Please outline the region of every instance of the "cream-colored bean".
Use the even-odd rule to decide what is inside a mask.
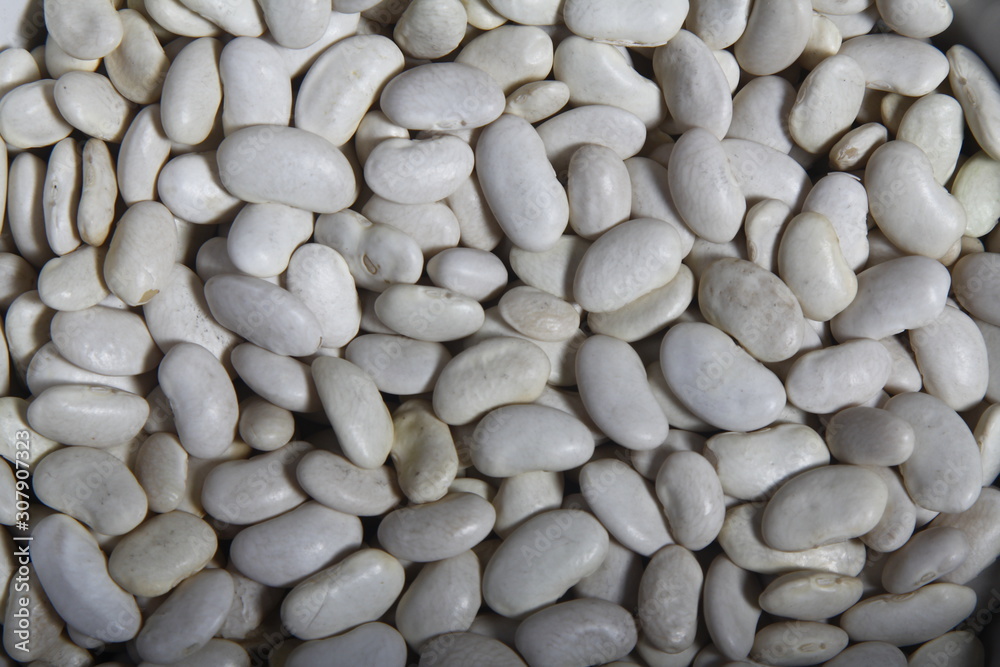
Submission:
[[[667,176],[671,195],[678,211],[692,231],[705,240],[717,243],[725,243],[732,240],[738,231],[746,210],[747,203],[722,144],[707,130],[700,127],[695,127],[686,131],[678,140],[671,154]]]
[[[427,263],[428,274],[435,285],[470,297],[482,302],[491,300],[499,295],[506,286],[508,278],[507,269],[496,255],[486,250],[474,248],[448,248],[434,255]]]
[[[60,353],[69,361],[86,370],[108,375],[136,375],[155,369],[162,357],[141,318],[131,312],[97,306],[81,311],[57,313],[51,324],[52,339]]]
[[[869,255],[868,239],[868,196],[859,178],[846,174],[831,173],[820,179],[810,191],[803,205],[803,212],[811,212],[821,214],[829,220],[835,230],[843,257],[852,271],[858,271],[864,267]]]
[[[739,0],[732,2],[725,0],[690,0],[690,9],[686,21],[686,27],[713,49],[726,49],[737,41],[746,29],[751,4],[750,0]]]
[[[495,408],[512,403],[531,402],[542,392],[551,367],[545,353],[536,345],[525,340],[504,336],[483,340],[455,356],[444,368],[434,389],[433,404],[435,412],[442,421],[452,425],[467,424]]]
[[[584,577],[595,572],[606,556],[608,549],[608,536],[601,524],[588,513],[577,510],[553,510],[533,517],[521,525],[502,543],[486,566],[483,579],[483,600],[497,613],[510,618],[518,618],[555,602],[571,587]]]
[[[847,132],[834,145],[830,151],[830,163],[832,167],[841,171],[848,171],[865,167],[873,152],[888,140],[888,133],[885,127],[879,123],[872,122],[863,125]]]
[[[761,612],[758,602],[760,591],[759,583],[754,575],[736,565],[724,554],[718,554],[707,569],[704,582],[704,617],[708,633],[718,650],[727,658],[739,660],[747,656],[752,646],[756,629]]]
[[[217,157],[222,184],[234,195],[246,201],[257,203],[276,202],[320,213],[333,213],[351,204],[357,197],[357,186],[352,168],[344,155],[330,143],[305,130],[274,126],[253,126],[231,133],[219,146]]]
[[[860,109],[865,89],[864,73],[858,63],[848,56],[835,55],[825,59],[811,71],[802,84],[788,119],[790,133],[798,146],[811,153],[823,153],[829,150],[839,137],[850,128]]]
[[[643,122],[636,114],[618,107],[599,104],[588,104],[557,115],[538,127],[538,135],[542,138],[547,156],[558,173],[565,170],[575,150],[585,144],[597,144],[609,147],[623,159],[631,157],[639,152],[646,138],[646,129]]]
[[[61,256],[70,252],[81,244],[77,224],[77,216],[82,186],[82,156],[75,139],[67,138],[58,142],[52,149],[43,185],[42,206],[46,238],[51,249],[56,255]]]
[[[169,160],[160,170],[157,180],[157,191],[160,199],[174,215],[183,220],[198,224],[212,224],[231,221],[243,205],[241,201],[226,191],[221,180],[214,152],[188,153]]]
[[[530,471],[504,478],[491,501],[496,511],[496,520],[493,531],[505,539],[517,528],[527,520],[541,513],[563,507],[564,480],[560,473],[540,471]]]
[[[732,120],[726,135],[731,138],[748,140],[757,142],[784,153],[788,153],[794,144],[788,128],[787,120],[796,98],[795,88],[785,79],[779,76],[765,76],[752,78],[733,98]]]
[[[396,76],[384,86],[380,99],[380,107],[393,123],[412,130],[441,130],[482,127],[497,119],[503,111],[504,105],[503,91],[493,78],[478,68],[460,63],[431,63],[416,67]],[[478,101],[476,105],[465,105],[461,102],[474,94]]]
[[[544,146],[540,136],[528,122],[515,116],[504,116],[490,125],[481,135],[476,150],[477,172],[485,197],[500,226],[516,245],[528,251],[539,252],[550,249],[557,241],[568,223],[569,205],[565,191],[556,179],[552,166],[543,158]],[[522,193],[519,197],[511,196],[514,191]]]
[[[176,229],[172,217],[166,207],[156,202],[139,202],[129,208],[118,222],[104,264],[103,274],[109,289],[129,305],[141,305],[146,303],[168,284],[173,266],[176,242]]]
[[[577,234],[589,239],[596,237],[630,217],[631,189],[629,174],[625,164],[612,149],[598,145],[585,145],[575,152],[570,160],[567,178],[567,191],[569,199],[569,224]]]
[[[910,423],[916,435],[914,452],[900,467],[907,489],[916,503],[927,509],[955,513],[964,511],[974,504],[980,493],[982,477],[982,465],[978,448],[969,428],[951,408],[937,398],[921,393],[909,393],[895,396],[885,404],[885,409]]]
[[[92,533],[76,521],[63,514],[54,514],[42,520],[33,528],[31,550],[32,560],[38,580],[56,612],[75,629],[89,636],[108,642],[127,641],[138,633],[142,617],[134,598],[115,583],[107,573],[107,561]]]
[[[452,357],[445,347],[439,343],[415,340],[402,336],[383,334],[367,334],[355,338],[346,348],[346,359],[357,365],[370,375],[381,391],[399,395],[421,394],[432,390],[442,369]]]
[[[536,405],[516,405],[499,408],[490,412],[479,422],[473,435],[472,460],[476,468],[493,477],[507,477],[530,471],[560,471],[572,469],[586,462],[593,453],[593,438],[584,424],[573,416],[555,408]],[[534,444],[541,440],[550,444],[543,450],[539,450]]]
[[[47,505],[91,526],[96,532],[106,535],[124,535],[140,524],[146,516],[147,502],[145,494],[135,478],[126,466],[111,454],[91,447],[79,446],[64,448],[51,453],[36,466],[33,487],[39,499]]]
[[[812,19],[812,27],[809,39],[798,62],[803,67],[811,70],[818,66],[823,60],[837,54],[842,44],[843,36],[836,24],[826,16],[819,13],[814,13]]]
[[[403,57],[398,47],[390,40],[378,35],[358,35],[340,41],[322,54],[310,68],[303,81],[296,99],[295,114],[295,126],[315,133],[340,147],[349,140],[386,83],[403,69]]]
[[[0,97],[21,84],[39,80],[42,75],[34,59],[28,51],[22,48],[10,47],[0,52]]]
[[[106,144],[98,139],[90,139],[84,144],[82,160],[82,188],[80,201],[77,213],[77,225],[81,238],[85,243],[95,246],[103,245],[108,236],[115,217],[115,205],[118,195],[118,187],[115,174],[115,166]]]
[[[360,521],[357,517],[341,513],[314,502],[307,502],[286,514],[246,528],[238,533],[231,543],[230,558],[239,571],[254,580],[266,585],[279,588],[292,587],[306,578],[344,558],[361,547],[362,530]]]
[[[223,48],[220,58],[219,72],[224,94],[222,101],[222,119],[223,129],[226,134],[253,125],[287,125],[291,117],[292,105],[291,83],[287,71],[279,53],[266,42],[253,36],[234,39]],[[256,4],[244,2],[252,7]]]
[[[411,646],[418,647],[433,637],[445,632],[462,631],[468,630],[481,603],[481,576],[479,560],[472,551],[466,551],[453,557],[425,565],[400,599],[396,610],[396,622],[400,632]]]
[[[117,170],[118,186],[123,199],[129,206],[140,201],[156,198],[158,175],[170,154],[170,142],[162,128],[159,111],[159,105],[152,105],[144,108],[138,113],[125,134],[118,152]]]
[[[974,430],[974,435],[980,450],[983,469],[983,480],[984,486],[990,486],[1000,473],[1000,440],[998,428],[1000,424],[1000,409],[995,409],[991,406],[983,412]]]
[[[500,640],[471,632],[462,632],[458,633],[446,633],[430,640],[424,644],[420,653],[420,667],[443,667],[460,664],[473,660],[498,667],[523,667],[527,666],[514,650]]]
[[[303,302],[287,291],[258,278],[222,273],[211,278],[205,283],[205,297],[212,314],[219,323],[250,341],[276,353],[294,356],[306,356],[316,351],[321,344],[322,334],[318,320]],[[277,309],[283,310],[284,315],[280,323],[269,316]]]
[[[319,357],[312,363],[312,372],[321,401],[346,456],[355,464],[365,468],[376,468],[382,465],[388,457],[393,440],[392,420],[374,382],[358,367],[345,360],[332,357]]]
[[[504,112],[519,116],[531,123],[535,123],[546,119],[552,116],[562,109],[568,103],[570,96],[570,88],[562,81],[544,80],[530,82],[518,88],[508,95]]]
[[[580,487],[589,507],[609,533],[622,545],[644,556],[650,556],[666,545],[675,543],[668,527],[667,519],[658,503],[653,485],[624,462],[612,458],[588,462],[580,472]]]
[[[239,407],[240,415],[238,426],[239,436],[250,446],[259,451],[272,451],[281,447],[290,442],[294,434],[295,425],[294,416],[291,411],[273,404],[258,396],[254,396],[241,402]]]
[[[666,457],[656,476],[656,493],[663,507],[668,519],[672,536],[683,546],[696,551],[704,548],[714,541],[723,524],[725,511],[722,487],[719,478],[710,462],[696,452],[677,452]]]
[[[792,216],[790,207],[782,201],[771,199],[765,199],[750,208],[746,214],[743,226],[747,244],[747,259],[776,275],[778,271],[778,253],[781,236]]]
[[[370,516],[381,515],[400,504],[404,497],[398,485],[395,470],[387,466],[373,469],[360,468],[343,457],[324,450],[314,450],[303,456],[296,472],[298,482],[309,495],[325,505],[342,512],[359,516]]]
[[[888,499],[888,489],[877,475],[861,467],[839,465],[822,467],[799,474],[783,484],[769,501],[762,515],[762,536],[769,546],[784,551],[800,551],[837,543],[863,535],[873,528],[882,516]]]
[[[517,89],[527,84],[544,80],[551,71],[553,59],[553,46],[551,37],[539,28],[532,26],[507,25],[490,30],[472,40],[461,49],[454,62],[478,67],[492,76],[501,87],[505,95],[511,95]]]
[[[1000,551],[1000,533],[997,529],[997,517],[1000,513],[1000,494],[996,488],[984,486],[977,501],[967,510],[957,513],[941,513],[931,523],[931,527],[946,526],[957,528],[963,532],[970,546],[970,554],[961,565],[950,573],[942,577],[943,581],[959,584],[969,583],[995,561]]]
[[[961,237],[965,229],[966,217],[962,204],[934,181],[933,166],[926,154],[915,145],[905,141],[897,140],[888,143],[876,150],[869,161],[865,174],[865,185],[869,192],[869,199],[872,215],[882,231],[901,250],[930,257],[940,257]],[[927,219],[913,216],[931,216],[936,224],[926,228],[915,227],[914,220]]]
[[[679,269],[680,253],[680,237],[669,223],[649,218],[639,218],[619,225],[603,235],[586,251],[577,268],[573,288],[574,299],[586,310],[593,312],[606,312],[615,310],[667,283],[675,277]]]
[[[435,416],[430,402],[422,399],[413,399],[402,404],[393,414],[393,440],[390,455],[397,471],[400,488],[410,501],[416,504],[436,501],[445,496],[458,471],[459,461],[454,441],[447,425]]]
[[[908,594],[899,595],[887,594],[874,596],[860,602],[843,614],[840,623],[854,641],[882,641],[898,646],[904,646],[919,643],[939,636],[954,626],[974,610],[977,597],[972,589],[953,584],[935,583]]]
[[[364,170],[365,181],[376,194],[391,201],[402,204],[428,204],[444,198],[453,193],[464,180],[471,175],[474,159],[472,149],[461,139],[447,135],[439,135],[426,139],[413,140],[389,138],[374,147],[365,163]]]
[[[653,12],[641,2],[633,1],[612,7],[592,0],[571,0],[563,7],[563,18],[568,28],[576,34],[596,41],[625,46],[656,46],[667,43],[678,33],[688,9],[688,0],[675,0],[656,6]]]
[[[260,3],[267,26],[274,40],[279,44],[290,49],[299,49],[307,47],[320,40],[326,30],[331,19],[330,7],[327,3],[310,0],[300,3],[293,3],[287,0],[264,0]]]
[[[766,0],[755,4],[750,11],[745,30],[736,43],[734,52],[742,68],[752,74],[759,76],[774,74],[783,70],[797,60],[805,48],[812,30],[812,8],[809,0]]]
[[[182,342],[172,347],[159,365],[158,376],[160,386],[169,401],[180,441],[189,454],[201,458],[217,458],[228,448],[234,439],[239,415],[237,396],[227,372],[220,362],[210,351],[196,344]]]
[[[886,261],[858,274],[858,292],[851,304],[831,320],[831,329],[835,338],[842,341],[854,338],[871,338],[877,340],[903,331],[927,325],[941,314],[951,282],[947,269],[937,261],[921,256],[910,256]],[[961,301],[961,289],[956,286],[956,293]]]
[[[616,310],[600,313],[588,313],[587,324],[594,333],[613,336],[629,342],[633,342],[653,334],[680,317],[690,304],[694,296],[694,278],[689,268],[682,264],[677,274],[670,282],[636,299]]]
[[[712,326],[700,323],[682,323],[673,326],[664,337],[660,352],[661,365],[668,385],[686,407],[699,417],[720,428],[734,430],[754,430],[768,425],[775,419],[785,403],[785,393],[779,379],[735,343],[729,336]]]
[[[766,626],[757,633],[749,656],[751,660],[763,661],[776,666],[789,666],[805,663],[818,664],[836,656],[849,644],[848,634],[840,628],[829,624],[807,621],[783,621]]]
[[[136,637],[135,650],[142,658],[151,662],[171,663],[179,661],[196,652],[208,643],[222,625],[232,602],[234,591],[232,577],[227,571],[218,568],[204,570],[181,583],[157,609],[145,619],[142,629]]]
[[[31,359],[25,374],[28,388],[33,394],[37,395],[49,388],[65,385],[85,385],[113,389],[130,393],[143,395],[152,389],[156,382],[154,372],[131,376],[111,376],[84,370],[66,360],[58,351],[52,342],[46,342],[38,350]],[[138,418],[138,414],[133,413],[133,418]],[[137,404],[132,407],[138,409]]]
[[[161,101],[161,118],[165,133],[174,142],[195,145],[205,140],[212,131],[222,99],[222,86],[219,70],[219,62],[222,46],[215,38],[202,38],[190,43],[174,59],[164,79]]]
[[[376,194],[371,197],[362,209],[362,215],[377,224],[385,224],[403,232],[416,241],[424,257],[429,259],[445,249],[456,247],[459,243],[462,232],[458,219],[450,208],[440,201],[419,203],[399,203],[382,197]],[[465,178],[462,182],[467,183],[470,178]],[[380,292],[384,287],[375,289]],[[371,270],[366,264],[366,271]]]
[[[955,570],[965,561],[971,551],[969,543],[962,531],[951,526],[939,526],[926,529],[916,534],[902,548],[888,556],[882,576],[882,582],[886,591],[895,594],[909,593]]]
[[[621,108],[635,114],[647,128],[656,127],[666,116],[666,105],[662,94],[656,84],[638,73],[614,46],[594,42],[582,37],[570,36],[563,40],[555,50],[553,65],[553,72],[556,80],[566,83],[570,89],[570,102],[578,106],[583,105],[605,104]]]
[[[287,269],[289,260],[295,250],[309,239],[313,232],[313,217],[309,212],[278,204],[248,204],[242,208],[231,225],[227,240],[227,254],[240,272],[259,277],[271,277],[281,273]]]
[[[982,236],[992,231],[1000,217],[997,204],[997,200],[993,194],[1000,186],[1000,164],[981,150],[964,162],[956,175],[950,191],[962,204],[966,212],[966,236]]]
[[[677,653],[693,645],[698,627],[698,608],[702,592],[703,574],[700,565],[691,552],[679,546],[669,545],[658,551],[652,558],[643,573],[639,589],[638,617],[646,639],[661,650]]]
[[[286,667],[312,667],[318,663],[334,661],[332,665],[336,667],[346,667],[351,664],[360,667],[402,667],[406,664],[407,652],[406,642],[397,630],[380,622],[373,622],[363,624],[348,632],[326,639],[308,641],[300,644],[289,653],[285,663]]]
[[[375,310],[380,320],[396,332],[414,339],[432,342],[455,340],[466,337],[479,329],[483,325],[484,313],[482,306],[471,298],[460,295],[445,289],[404,284],[397,284],[389,287],[379,295],[375,302]]]
[[[77,58],[86,59],[102,58],[114,50],[122,39],[122,23],[113,7],[101,0],[90,0],[83,2],[69,2],[65,0],[45,0],[44,6],[45,26],[66,52]]]
[[[927,393],[940,399],[955,410],[962,411],[970,409],[984,398],[989,384],[986,342],[972,318],[956,308],[946,307],[939,317],[926,326],[909,331],[909,340],[922,375],[924,387]],[[947,362],[943,356],[947,349]]]
[[[994,159],[1000,158],[1000,146],[995,138],[1000,119],[996,106],[1000,99],[1000,87],[995,76],[981,59],[967,47],[957,45],[949,49],[947,59],[950,66],[949,81],[956,97],[965,111],[965,117],[974,137],[983,149]]]
[[[818,571],[802,570],[781,576],[771,582],[761,594],[759,599],[762,609],[772,614],[804,621],[819,621],[836,616],[855,604],[862,596],[862,583],[860,579]]]
[[[435,59],[447,55],[457,48],[465,35],[467,16],[464,6],[459,0],[412,0],[397,21],[392,37],[409,57],[420,59]]]
[[[701,277],[698,292],[699,303],[706,320],[723,331],[735,337],[751,355],[764,362],[780,361],[789,358],[798,351],[802,341],[801,310],[793,292],[772,274],[745,260],[727,258],[713,262]]]
[[[935,47],[915,39],[893,34],[855,36],[845,41],[839,53],[854,58],[865,72],[866,85],[871,88],[913,97],[919,97],[933,91],[948,75],[948,59]]]
[[[56,105],[63,118],[77,129],[96,138],[117,143],[121,141],[132,118],[133,105],[116,91],[111,82],[103,75],[87,72],[69,72],[59,77],[54,90],[54,97]]]
[[[849,576],[857,576],[865,565],[866,553],[864,544],[857,540],[848,540],[796,552],[787,552],[774,549],[767,545],[761,537],[761,522],[763,508],[754,502],[730,508],[718,540],[727,556],[736,564],[745,569],[765,574],[780,573],[803,569],[821,570]]]
[[[669,429],[667,420],[648,387],[645,372],[640,357],[627,343],[608,336],[598,335],[588,338],[579,348],[576,359],[576,372],[580,393],[589,415],[600,428],[617,442],[630,449],[649,449],[658,445],[665,439]]]
[[[818,414],[827,414],[868,401],[883,388],[891,371],[891,357],[887,350],[876,341],[859,339],[826,348],[808,352],[796,360],[789,371],[785,383],[788,400],[800,408]]]
[[[30,362],[37,351],[50,341],[50,324],[55,312],[42,301],[37,291],[30,291],[22,294],[11,303],[8,309],[4,324],[4,331],[14,368],[20,378],[24,379]]]
[[[727,138],[722,142],[730,161],[730,166],[747,200],[748,207],[764,199],[777,199],[787,204],[794,210],[800,209],[811,188],[811,182],[803,168],[790,156],[768,146],[749,140]]]
[[[173,511],[152,518],[124,537],[112,550],[108,567],[111,577],[128,592],[138,596],[153,597],[165,594],[174,588],[185,579],[201,570],[214,555],[217,548],[218,539],[212,527],[201,519],[180,511]]]
[[[904,420],[884,410],[867,407],[851,407],[840,411],[829,420],[825,433],[825,438],[832,455],[840,462],[861,465],[894,466],[905,462],[913,452],[915,437],[912,427]]]
[[[842,251],[836,230],[831,222],[822,214],[809,212],[798,215],[790,221],[782,236],[778,254],[779,274],[797,296],[805,316],[816,321],[828,321],[848,306],[854,299],[857,293],[857,279]]]
[[[921,148],[931,161],[935,178],[942,185],[947,183],[955,170],[964,135],[964,124],[962,108],[954,98],[947,95],[933,93],[922,97],[912,104],[903,116],[896,134],[897,139],[910,142]]]
[[[530,665],[553,664],[569,653],[583,662],[603,661],[608,662],[628,655],[637,642],[637,631],[636,624],[629,612],[617,605],[603,600],[581,599],[554,605],[533,614],[522,622],[518,628],[514,643]]]
[[[382,519],[378,529],[379,542],[388,552],[401,559],[419,562],[439,561],[459,554],[479,544],[492,530],[496,515],[493,506],[479,495],[468,493],[448,494],[438,501],[408,506],[391,512]]]
[[[515,275],[527,284],[569,301],[574,301],[573,286],[574,278],[579,264],[591,243],[575,235],[563,235],[550,250],[539,252],[533,252],[516,248],[511,249],[510,262]]]
[[[414,283],[419,278],[423,255],[417,242],[410,236],[390,225],[370,221],[362,215],[349,210],[329,215],[322,215],[317,219],[315,229],[315,240],[338,251],[346,261],[356,284],[361,287],[379,292],[384,291],[391,283]]]
[[[167,433],[155,433],[146,439],[139,448],[134,467],[134,473],[147,496],[150,510],[157,513],[170,513],[179,506],[185,491],[188,472],[188,455],[175,435]]]
[[[128,392],[108,387],[66,384],[53,386],[44,390],[32,389],[39,393],[28,409],[29,424],[38,432],[64,444],[83,445],[103,448],[127,442],[139,432],[149,413],[149,406],[142,397]]]
[[[694,33],[682,30],[664,46],[656,50],[653,61],[657,79],[661,86],[668,110],[677,130],[684,132],[693,127],[703,127],[720,140],[727,135],[733,115],[733,102],[729,83],[723,70],[710,48]]]
[[[47,166],[45,161],[29,152],[22,152],[14,158],[10,165],[7,188],[7,215],[9,222],[11,235],[20,254],[36,267],[41,268],[54,254],[47,241],[42,202],[42,195]]]
[[[144,0],[143,8],[153,22],[159,25],[161,31],[194,38],[216,35],[220,32],[219,27],[207,18],[201,16],[187,7],[179,0]]]
[[[306,501],[307,497],[295,481],[293,473],[299,461],[313,447],[304,441],[293,441],[280,449],[245,460],[228,460],[213,467],[204,476],[199,498],[207,512],[214,517],[234,525],[248,525],[272,518],[296,507]],[[189,474],[189,482],[196,478]]]
[[[123,36],[118,47],[107,55],[104,61],[108,76],[116,88],[126,99],[139,104],[152,104],[159,100],[163,84],[170,62],[145,15],[131,8],[120,10],[119,15],[123,29]]]
[[[202,282],[192,270],[182,264],[174,264],[167,280],[159,292],[143,305],[143,313],[151,335],[161,349],[167,351],[180,342],[195,343],[210,351],[229,370],[232,366],[229,359],[231,350],[241,341],[237,335],[224,328],[213,318],[204,295]]]

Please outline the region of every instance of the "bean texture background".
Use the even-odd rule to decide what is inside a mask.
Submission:
[[[992,4],[943,0],[5,0],[0,14],[0,667],[592,667],[996,667],[1000,658],[1000,243],[1000,84],[993,69],[949,29],[986,19]]]

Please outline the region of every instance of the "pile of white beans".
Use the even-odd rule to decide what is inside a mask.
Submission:
[[[1000,497],[1000,231],[1000,84],[972,50],[931,44],[954,18],[947,0],[41,0],[28,5],[17,39],[0,52],[0,310],[0,524],[4,666],[451,667],[720,666],[977,667],[1000,662]]]

